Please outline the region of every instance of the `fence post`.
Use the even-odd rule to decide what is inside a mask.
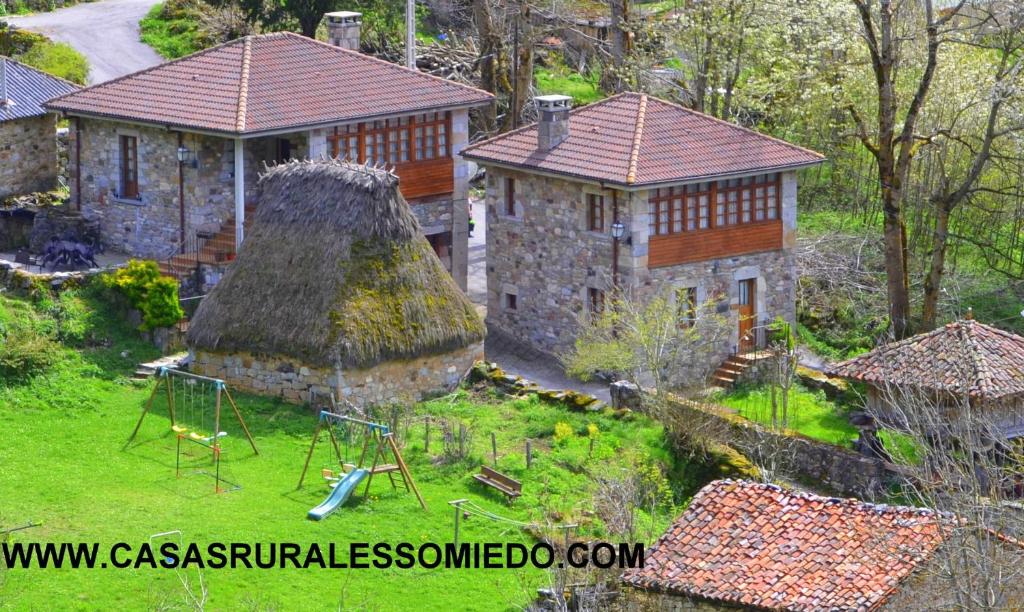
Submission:
[[[525,443],[526,463],[527,470],[531,467],[532,461],[532,455],[531,440],[527,439]]]
[[[496,440],[496,436],[494,432],[491,432],[492,459],[494,465],[496,469],[497,466],[497,457]]]
[[[425,422],[425,429],[424,450],[425,454],[429,454],[430,432],[430,419],[428,415],[424,420]]]
[[[459,430],[459,453],[460,457],[465,457],[465,448],[466,428],[464,424],[460,423]]]

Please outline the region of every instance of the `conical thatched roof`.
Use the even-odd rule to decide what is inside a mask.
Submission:
[[[367,367],[383,361],[446,352],[482,340],[485,328],[474,308],[439,261],[398,189],[398,178],[391,173],[331,160],[289,162],[272,168],[259,181],[259,202],[250,231],[232,266],[195,313],[187,338],[193,348],[227,353],[238,352],[292,357],[304,364],[323,367]]]

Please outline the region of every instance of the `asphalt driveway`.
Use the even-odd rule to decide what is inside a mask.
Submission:
[[[89,84],[96,84],[153,66],[164,61],[153,49],[140,41],[138,23],[158,0],[102,0],[97,2],[81,4],[51,12],[5,18],[9,22],[21,28],[41,33],[56,41],[68,43],[86,56],[90,64]]]

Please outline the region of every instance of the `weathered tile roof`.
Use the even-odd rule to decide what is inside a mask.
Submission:
[[[276,33],[242,38],[50,101],[50,109],[189,129],[245,135],[389,115],[486,104],[494,97],[483,91],[291,33]]]
[[[6,63],[6,78],[7,98],[13,101],[12,105],[0,105],[0,122],[45,115],[48,111],[42,105],[51,98],[78,90],[78,86],[73,83],[45,73],[8,58],[2,58]]]
[[[467,159],[519,167],[621,185],[644,185],[691,181],[723,175],[753,173],[801,167],[820,163],[824,158],[817,153],[645,94],[623,93],[571,111],[568,138],[550,151],[539,150],[536,124],[467,147],[462,154]]]
[[[830,375],[877,384],[908,385],[918,388],[942,391],[984,399],[995,399],[1024,393],[1024,338],[970,319],[951,323],[932,331],[879,347],[863,355],[836,365],[829,369]]]
[[[900,583],[931,557],[942,541],[938,515],[929,510],[870,504],[850,499],[836,499],[782,489],[773,485],[740,481],[722,480],[710,483],[697,494],[684,514],[663,534],[648,553],[644,568],[625,571],[624,582],[636,587],[761,609],[814,610],[871,610],[883,604]]]

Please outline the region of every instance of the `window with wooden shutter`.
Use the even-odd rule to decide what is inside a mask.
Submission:
[[[510,216],[516,216],[515,195],[515,179],[506,176],[505,181],[505,215]]]
[[[120,145],[120,197],[134,199],[139,198],[138,170],[138,157],[137,136],[121,135],[119,139]]]
[[[587,227],[589,231],[601,232],[605,231],[604,204],[604,199],[603,195],[595,194],[587,194]]]

